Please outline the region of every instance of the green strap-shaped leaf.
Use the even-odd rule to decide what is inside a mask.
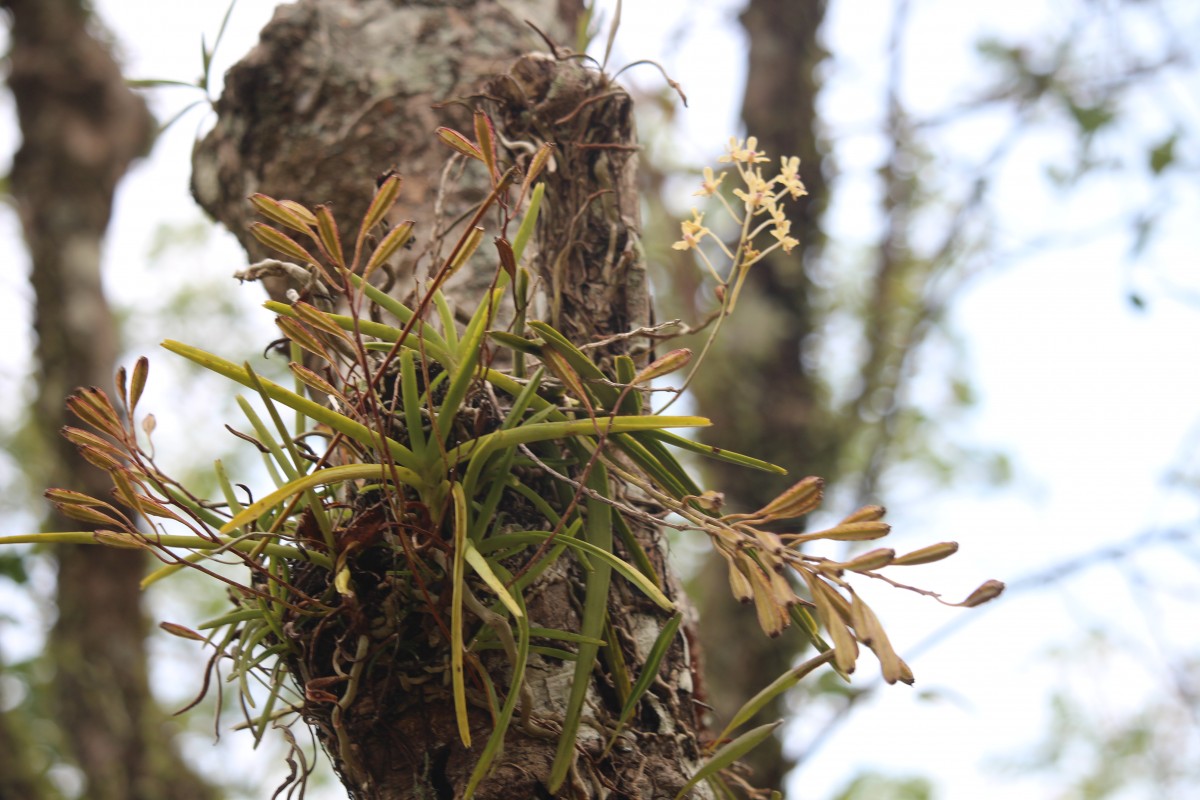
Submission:
[[[471,542],[468,538],[465,542],[465,560],[487,585],[498,597],[514,618],[519,618],[524,614],[504,584],[496,575],[488,561]]]
[[[438,434],[444,444],[447,440],[470,384],[480,377],[476,372],[483,348],[482,341],[497,309],[504,290],[498,287],[487,294],[487,298],[480,306],[468,326],[459,344],[456,356],[456,363],[451,369],[452,379],[438,412],[437,420]]]
[[[281,658],[272,666],[272,673],[267,683],[269,694],[262,713],[253,729],[255,742],[261,742],[267,727],[274,717],[274,710],[282,690],[287,683],[284,679],[284,671],[287,667],[287,661]]]
[[[787,671],[745,703],[730,720],[728,724],[717,738],[721,740],[726,739],[732,732],[751,719],[776,697],[798,684],[801,680],[823,664],[830,663],[834,657],[833,651],[829,650],[814,657],[794,668]]]
[[[530,634],[535,637],[548,638],[575,644],[588,643],[601,647],[606,645],[606,640],[594,639],[576,633],[540,627],[530,627]]]
[[[466,702],[464,673],[463,602],[467,534],[466,501],[461,484],[455,483],[450,487],[454,511],[454,544],[452,574],[451,625],[451,674],[454,705],[460,738],[466,748],[471,748],[471,739]]]
[[[407,325],[413,318],[414,312],[398,300],[379,289],[355,274],[349,274],[349,278],[356,288],[362,291],[365,296],[378,306],[394,316],[403,325]],[[439,350],[448,357],[452,357],[452,352],[442,336],[430,326],[419,319],[412,330],[425,344],[426,349],[436,358],[434,350]],[[395,338],[390,340],[394,342],[398,337],[398,331]],[[331,315],[336,319],[339,315]]]
[[[613,517],[615,530],[622,543],[630,553],[633,561],[638,570],[657,586],[662,587],[662,581],[645,550],[637,540],[625,519],[623,514],[616,512]]]
[[[519,333],[524,332],[526,325],[526,320],[530,302],[530,285],[531,281],[529,268],[523,266],[519,266],[516,273],[513,292],[515,313],[511,329]],[[513,352],[512,375],[518,378],[524,378],[526,374],[525,354],[518,350]]]
[[[611,647],[605,647],[601,649],[600,655],[603,660],[603,667],[607,669],[612,687],[616,692],[619,700],[623,705],[631,696],[633,684],[617,634],[611,618],[606,618],[604,629],[605,636],[607,640],[615,644]]]
[[[214,474],[221,489],[227,505],[230,512],[235,514],[241,511],[243,507],[235,492],[233,484],[229,477],[222,461],[218,458],[214,463]],[[214,527],[219,528],[225,523],[224,519],[217,517],[215,521],[209,523]]]
[[[675,796],[675,800],[683,798],[694,786],[728,767],[769,738],[782,721],[777,721],[751,730],[720,748],[688,781]]]
[[[260,540],[244,539],[233,541],[228,538],[213,540],[187,535],[155,534],[152,539],[128,537],[130,547],[145,547],[148,540],[155,546],[183,549],[202,550],[234,549],[246,553],[261,549],[264,553],[290,559],[309,561],[327,569],[332,568],[332,563],[326,555],[307,549],[277,544],[268,544],[264,547]],[[12,535],[0,537],[0,546],[15,544],[95,544],[113,546],[119,546],[116,536],[100,537],[93,531],[70,531]]]
[[[515,616],[518,632],[516,661],[512,664],[512,677],[508,693],[489,737],[472,772],[464,792],[464,800],[470,800],[479,784],[486,776],[502,746],[521,692],[525,669],[529,660],[531,632],[527,615],[524,609],[524,600],[518,592],[513,598],[521,613]],[[511,576],[498,565],[505,580],[509,580]]]
[[[530,202],[513,242],[513,253],[515,261],[519,264],[522,258],[526,245],[534,230],[540,211],[540,207],[545,190],[545,185],[538,182],[531,195]]]
[[[533,425],[524,425],[513,429],[496,431],[468,441],[447,451],[447,461],[452,464],[461,462],[471,457],[477,448],[489,447],[504,448],[537,441],[590,436],[598,434],[614,434],[635,431],[648,431],[671,427],[705,427],[712,424],[707,418],[688,416],[622,416],[555,422],[546,422]]]
[[[425,484],[415,473],[402,467],[383,464],[348,464],[319,470],[291,481],[245,508],[224,525],[220,532],[225,536],[257,519],[265,512],[280,504],[292,496],[318,486],[334,484],[350,480],[367,479],[382,481],[396,481],[414,487],[421,487]]]
[[[258,392],[290,457],[290,462],[283,456],[282,451],[253,412],[252,408],[239,396],[239,404],[252,420],[256,430],[279,461],[289,479],[293,479],[303,474],[308,466],[308,462],[301,457],[274,403],[264,387],[261,379],[247,363],[243,365],[247,375]],[[334,542],[331,522],[322,503],[310,490],[306,495],[306,506],[311,512],[321,532],[323,540],[330,551],[334,550]]]
[[[380,443],[381,437],[366,426],[264,378],[258,378],[262,390],[272,398],[320,423],[324,424],[372,450]],[[173,340],[166,340],[161,344],[164,348],[247,387],[257,389],[244,369],[226,360],[195,347]],[[385,437],[383,441],[396,464],[410,471],[418,469],[419,465],[411,451],[401,443]],[[420,488],[429,488],[412,472],[413,477],[417,480],[410,485]]]
[[[642,433],[635,433],[614,437],[617,446],[648,476],[665,491],[677,499],[689,495],[698,495],[701,491],[674,458],[661,444]]]
[[[696,442],[668,432],[652,434],[652,438],[673,446],[719,460],[751,468],[782,475],[786,475],[788,470],[777,465],[717,447]]]
[[[621,731],[632,716],[640,700],[648,690],[658,673],[662,660],[676,637],[683,615],[677,612],[668,621],[657,637],[649,653],[637,680],[630,691],[630,696],[623,707],[616,726],[605,750],[605,755],[611,749]]]
[[[444,337],[450,351],[456,351],[459,345],[457,326],[453,314],[443,293],[440,289],[433,292],[433,302],[440,318]]]
[[[487,333],[492,340],[519,353],[537,356],[541,354],[542,345],[537,341],[532,341],[518,335],[506,331],[492,330]]]
[[[677,440],[696,447],[706,447],[661,430],[651,429],[643,433],[617,433],[612,439],[616,444],[667,491],[677,497],[701,494],[700,488],[659,440],[664,438],[674,444]],[[490,369],[484,378],[495,387],[515,397],[522,391],[523,386],[510,376]],[[540,410],[548,409],[548,420],[555,422],[567,421],[567,417],[543,398],[535,396],[531,401],[531,407]],[[642,418],[649,420],[670,418],[657,415],[649,415]],[[711,455],[709,447],[704,451]]]
[[[197,626],[197,630],[205,630],[218,628],[227,625],[236,624],[258,618],[263,612],[257,608],[250,608],[246,609],[240,609],[207,621]]]
[[[486,495],[480,505],[469,535],[475,542],[482,538],[487,528],[491,525],[509,476],[512,462],[517,454],[517,448],[508,448],[501,456],[495,466],[495,477],[488,486]],[[501,429],[510,429],[520,424],[531,399],[535,396],[545,371],[538,369],[520,394],[516,397],[501,425]],[[469,497],[474,497],[479,490],[477,483],[481,472],[490,458],[491,452],[481,450],[471,457],[463,484]]]
[[[550,347],[565,359],[578,375],[592,395],[605,409],[611,410],[615,404],[620,391],[607,383],[607,378],[591,359],[557,330],[543,321],[532,320],[526,323],[546,341],[546,347]]]
[[[675,605],[653,582],[632,565],[609,552],[600,549],[589,542],[578,539],[567,537],[565,533],[560,533],[555,539],[556,545],[564,545],[574,550],[607,563],[633,584],[644,594],[665,611],[675,611]],[[550,537],[550,531],[523,531],[492,536],[480,543],[479,549],[484,552],[516,545],[538,543]]]
[[[548,789],[551,794],[557,794],[565,781],[575,758],[576,734],[581,723],[583,707],[599,647],[593,644],[581,643],[578,648],[578,654],[555,757],[548,781]],[[580,634],[595,639],[602,638],[607,609],[612,563],[603,559],[593,561],[593,569],[587,573],[583,611]],[[613,539],[611,520],[612,507],[590,496],[585,501],[586,509],[585,538],[597,551],[611,554]],[[585,483],[588,487],[606,498],[610,492],[606,469],[598,462],[593,464]]]
[[[628,390],[621,388],[620,393],[624,395],[618,413],[633,415],[642,413],[642,395],[639,390],[630,386],[636,376],[636,366],[632,358],[626,355],[617,355],[614,361],[614,365],[616,373],[616,383],[625,386],[629,386]]]
[[[416,353],[406,349],[401,354],[400,360],[401,368],[401,396],[406,427],[411,448],[416,459],[423,462],[426,458],[426,440],[423,428],[424,421],[421,412],[421,396],[418,386],[415,364]]]

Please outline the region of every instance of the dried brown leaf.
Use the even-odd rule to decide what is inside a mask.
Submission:
[[[292,239],[281,232],[263,223],[255,222],[250,224],[249,231],[259,242],[303,264],[312,264],[318,268],[327,281],[332,284],[332,279],[313,255]]]
[[[288,317],[278,316],[275,321],[277,325],[288,339],[307,351],[329,362],[329,354],[322,343],[306,328],[300,322]]]
[[[281,202],[261,193],[256,193],[249,196],[249,201],[264,217],[293,230],[307,234],[311,232],[311,227],[316,221],[312,213],[297,204],[290,201]],[[305,214],[298,213],[297,207],[304,210]]]
[[[477,146],[458,131],[447,127],[438,127],[435,132],[439,139],[456,151],[465,156],[479,160],[484,162],[484,157]]]
[[[410,241],[414,224],[412,220],[407,220],[391,229],[378,244],[367,264],[363,271],[364,278],[369,276],[380,266],[384,263],[398,250],[404,246]]]
[[[333,264],[340,269],[345,269],[346,265],[342,248],[340,237],[335,220],[332,213],[327,205],[322,204],[317,206],[315,210],[317,225],[318,239],[325,253]]]
[[[363,219],[359,236],[364,236],[376,226],[382,220],[395,204],[402,184],[402,178],[392,171],[379,186]]]
[[[166,632],[178,637],[195,641],[206,642],[208,638],[195,631],[182,625],[175,623],[164,621],[159,623],[159,627]]]

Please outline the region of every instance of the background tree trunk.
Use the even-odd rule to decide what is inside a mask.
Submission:
[[[481,196],[482,187],[444,167],[448,151],[432,136],[439,124],[470,132],[472,107],[486,104],[504,141],[557,144],[532,258],[542,283],[547,318],[578,343],[642,325],[648,321],[637,194],[634,190],[635,141],[629,97],[575,61],[534,54],[512,64],[521,53],[548,48],[521,20],[532,19],[560,41],[570,41],[579,4],[544,1],[397,5],[383,0],[304,0],[279,9],[253,52],[229,73],[216,127],[196,151],[193,187],[200,204],[238,235],[253,259],[269,255],[244,230],[252,214],[244,196],[255,191],[309,205],[331,202],[342,230],[353,230],[371,195],[372,178],[394,165],[406,179],[397,216],[417,218],[419,238],[396,289],[415,290],[423,271],[446,255],[452,227]],[[307,704],[305,715],[323,741],[343,782],[355,798],[458,797],[478,756],[459,744],[450,697],[438,684],[399,690],[387,669],[363,676],[353,706],[336,722],[328,705]],[[620,711],[611,675],[600,665],[594,670],[576,748],[578,764],[559,796],[629,798],[671,797],[686,783],[701,756],[688,652],[681,639],[671,648],[644,712],[627,730],[627,744],[604,755],[604,720]],[[477,798],[549,798],[545,784],[558,738],[514,725],[492,777],[479,788]],[[610,643],[636,675],[666,618],[616,580],[609,598]],[[544,574],[529,595],[529,617],[539,625],[577,630],[583,577],[575,563],[563,559]],[[534,655],[527,676],[535,719],[560,720],[574,665]],[[446,292],[460,309],[471,309],[496,271],[496,261],[475,259],[479,266]],[[659,530],[630,526],[660,575],[669,575]],[[331,664],[310,657],[291,666],[301,684],[333,675]],[[490,716],[472,710],[471,725],[480,739],[490,730]],[[305,642],[305,652],[337,652],[336,642]],[[527,164],[530,153],[517,144],[507,155],[514,163]],[[503,658],[488,663],[491,675],[506,675]],[[691,796],[710,797],[702,786]]]
[[[0,715],[0,800],[50,800],[57,797],[43,771],[43,760],[37,757],[28,727],[29,715],[20,712],[24,709],[17,708]],[[0,664],[4,663],[4,654],[0,652]]]
[[[68,393],[80,385],[110,386],[118,348],[118,332],[101,287],[100,254],[116,185],[133,159],[146,152],[153,139],[153,121],[142,100],[128,89],[107,47],[88,33],[93,21],[78,0],[4,0],[12,16],[11,87],[15,97],[24,141],[13,162],[12,189],[31,256],[39,369],[36,414],[48,452],[54,453],[54,474],[41,477],[41,485],[67,485],[99,497],[109,494],[108,477],[84,463],[57,431],[68,422],[63,404]],[[152,698],[148,684],[144,642],[148,627],[141,611],[139,581],[145,571],[144,557],[131,551],[84,546],[58,547],[58,616],[50,637],[58,722],[86,779],[85,796],[99,800],[199,800],[212,794],[182,763],[171,745],[171,730]],[[70,530],[78,526],[52,516],[49,527]]]

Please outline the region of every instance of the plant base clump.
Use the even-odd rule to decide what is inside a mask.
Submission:
[[[777,466],[684,439],[670,429],[708,425],[704,418],[647,412],[651,381],[689,365],[691,352],[676,349],[646,364],[611,346],[630,337],[608,336],[604,358],[531,313],[533,281],[524,252],[548,200],[538,179],[552,158],[552,145],[538,146],[520,174],[503,164],[489,117],[476,113],[474,137],[443,128],[440,139],[486,169],[490,191],[410,307],[374,284],[413,236],[412,222],[386,223],[400,188],[399,177],[385,174],[349,249],[327,209],[256,195],[252,202],[273,225],[255,223],[254,237],[280,254],[241,273],[244,279],[285,278],[295,285],[286,302],[271,301],[293,383],[290,388],[190,345],[168,340],[164,347],[246,388],[256,401],[238,399],[247,421],[235,434],[258,449],[273,488],[253,493],[216,466],[222,498],[203,499],[159,470],[144,443],[154,429],[153,416],[134,422],[149,368],[145,359],[118,379],[120,410],[98,389],[75,394],[69,406],[92,430],[66,429],[85,457],[112,475],[116,502],[57,488],[47,494],[62,510],[94,528],[60,538],[151,550],[166,563],[148,582],[187,567],[229,584],[235,608],[195,630],[169,623],[164,628],[214,647],[210,668],[236,682],[254,733],[301,718],[313,728],[353,797],[584,797],[731,796],[735,786],[755,795],[735,768],[738,758],[771,735],[775,725],[740,730],[767,702],[825,664],[846,676],[855,669],[861,643],[876,653],[887,682],[911,682],[913,676],[847,578],[858,575],[927,594],[880,572],[948,557],[957,546],[946,542],[903,555],[884,547],[837,561],[804,552],[811,540],[866,541],[888,535],[882,507],[865,507],[824,532],[780,533],[779,526],[810,513],[821,502],[822,481],[807,477],[754,513],[722,513],[720,493],[700,488],[673,455],[680,449],[779,474]],[[733,595],[754,606],[763,632],[774,637],[793,625],[818,653],[769,685],[707,742],[697,737],[701,705],[661,535],[664,527],[704,534],[727,563]],[[753,141],[732,143],[730,157],[746,184],[742,230],[719,313],[728,314],[755,258],[754,237],[769,231],[785,251],[795,245],[777,200],[798,192],[793,161],[771,182],[762,178]],[[494,279],[473,308],[452,308],[441,288],[480,249],[487,213],[499,214]],[[998,594],[1002,585],[988,581],[960,605],[976,605]],[[708,231],[695,218],[682,243],[692,250]],[[232,560],[248,568],[245,580],[215,566]],[[720,182],[708,173],[706,192]]]

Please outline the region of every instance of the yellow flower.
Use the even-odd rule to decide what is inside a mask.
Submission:
[[[757,137],[751,136],[744,143],[731,136],[727,150],[727,154],[720,157],[718,161],[722,163],[742,162],[748,164],[764,163],[770,160],[764,154],[757,150]]]
[[[710,230],[702,225],[704,214],[692,209],[693,219],[681,222],[682,239],[672,245],[673,249],[682,250],[687,250],[696,248],[703,237],[710,234]]]
[[[719,157],[718,160],[719,163],[731,163],[735,160],[733,156],[740,148],[741,144],[736,138],[730,137],[726,150],[727,150],[726,154]]]
[[[704,167],[704,178],[701,189],[692,195],[697,196],[711,197],[717,192],[719,186],[725,177],[725,171],[715,176],[711,167]]]
[[[771,198],[765,204],[768,212],[772,218],[773,223],[778,226],[786,222],[790,225],[786,213],[781,206],[779,206],[775,199]]]
[[[790,220],[784,220],[784,225],[777,225],[772,229],[771,233],[779,242],[783,251],[789,253],[799,244],[798,240],[790,236],[790,228],[791,224]]]
[[[807,190],[798,174],[798,170],[800,161],[798,157],[781,157],[781,173],[772,181],[781,185],[791,195],[792,199],[796,199],[807,194]]]
[[[738,189],[734,191],[735,196],[744,201],[747,210],[753,211],[765,205],[769,205],[773,203],[770,192],[770,186],[763,178],[760,170],[756,170],[746,176],[746,191]]]

